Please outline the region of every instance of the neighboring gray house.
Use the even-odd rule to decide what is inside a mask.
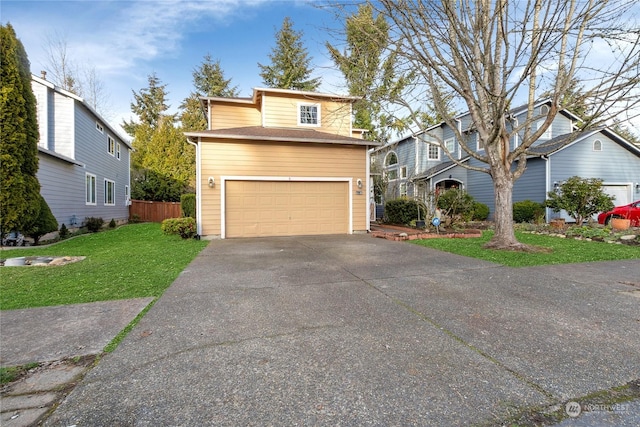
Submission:
[[[531,200],[544,203],[547,193],[572,176],[603,179],[604,191],[616,197],[614,204],[621,205],[640,199],[640,148],[627,141],[607,128],[579,133],[575,125],[579,118],[565,110],[561,110],[545,133],[529,150],[526,173],[514,184],[513,201]],[[375,150],[371,158],[379,164],[386,177],[387,189],[386,200],[403,196],[427,201],[427,195],[439,188],[446,189],[454,187],[463,188],[477,200],[489,206],[491,218],[494,211],[494,192],[491,177],[485,173],[469,170],[454,163],[441,148],[441,144],[445,145],[455,158],[470,165],[485,167],[487,165],[465,154],[450,128],[442,122],[420,133],[399,139]],[[459,127],[467,138],[467,144],[473,146],[477,138],[468,114],[458,117]],[[514,123],[525,119],[527,108],[524,106],[511,111]],[[546,114],[548,102],[542,101],[534,106],[535,111],[542,115]],[[557,217],[570,218],[563,213],[557,214],[548,209],[547,220]],[[511,141],[511,150],[520,142],[517,134]],[[484,149],[476,143],[475,149],[479,152]]]
[[[32,88],[37,101],[38,124],[40,137],[38,146],[39,168],[37,176],[41,186],[41,191],[60,227],[64,223],[68,228],[81,227],[86,217],[101,217],[106,222],[115,219],[119,224],[128,221],[130,198],[130,159],[131,145],[80,97],[57,87],[45,79],[32,76]]]

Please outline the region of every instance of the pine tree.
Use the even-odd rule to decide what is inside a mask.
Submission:
[[[202,130],[206,130],[207,123],[201,108],[199,97],[204,96],[234,97],[238,96],[237,86],[231,87],[231,79],[225,79],[219,60],[214,61],[208,53],[199,67],[193,70],[192,74],[195,91],[191,93],[189,97],[185,99],[181,106],[182,112],[180,119],[184,131]]]
[[[28,225],[25,231],[25,234],[34,239],[34,245],[38,245],[40,238],[46,234],[57,231],[58,227],[58,224],[47,203],[42,195],[38,195],[38,200],[40,208],[39,213],[32,223]]]
[[[321,78],[310,78],[311,72],[310,66],[311,58],[308,53],[302,42],[303,31],[294,31],[290,17],[285,17],[282,27],[276,34],[276,45],[269,56],[271,60],[271,65],[265,65],[258,63],[261,70],[260,76],[261,76],[265,85],[269,87],[274,88],[309,91],[314,91],[320,86]]]
[[[0,99],[0,225],[0,233],[4,234],[13,230],[21,230],[38,215],[40,207],[39,196],[40,186],[36,176],[38,168],[37,146],[39,137],[37,122],[36,101],[31,85],[30,64],[25,50],[11,25],[0,26],[0,78],[1,82]]]
[[[148,87],[142,89],[137,93],[133,91],[134,100],[131,104],[132,112],[136,114],[139,120],[135,121],[131,120],[129,122],[124,121],[122,125],[126,132],[131,135],[135,134],[137,127],[142,124],[146,124],[154,128],[158,126],[161,117],[165,115],[169,107],[166,103],[166,98],[168,93],[166,90],[166,84],[162,84],[160,80],[155,73],[148,76]]]

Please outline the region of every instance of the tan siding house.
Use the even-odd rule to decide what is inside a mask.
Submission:
[[[378,144],[362,139],[363,131],[351,128],[351,105],[357,98],[277,89],[255,89],[252,98],[202,98],[210,128],[206,131],[185,133],[197,149],[197,201],[198,233],[202,236],[225,238],[333,234],[347,234],[368,231],[371,205],[369,182],[369,149]]]

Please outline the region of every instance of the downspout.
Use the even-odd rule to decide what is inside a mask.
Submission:
[[[196,217],[197,235],[200,236],[202,235],[202,205],[201,196],[202,192],[201,183],[201,165],[200,144],[194,143],[187,137],[187,143],[194,146],[196,151]],[[200,142],[200,137],[198,137],[198,142]]]
[[[371,194],[371,188],[370,183],[371,179],[370,172],[370,150],[368,146],[365,151],[366,151],[366,165],[365,178],[366,176],[365,192],[367,200],[366,209],[366,231],[369,232],[371,231],[371,210],[373,198]],[[375,212],[375,203],[373,208]],[[353,215],[353,213],[350,214]]]

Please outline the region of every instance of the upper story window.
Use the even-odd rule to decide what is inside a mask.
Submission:
[[[454,153],[455,149],[455,138],[449,138],[445,140],[444,143],[446,149],[450,154]]]
[[[546,117],[549,113],[549,107],[546,105],[542,105],[539,109],[540,115],[544,116],[538,121],[536,126],[536,130],[538,129],[542,126],[546,119]],[[550,124],[548,128],[545,131],[540,137],[539,139],[546,140],[553,138],[552,137],[552,124]]]
[[[593,142],[593,151],[602,151],[602,141],[598,139]]]
[[[516,132],[515,131],[518,126],[519,126],[519,122],[517,118],[514,118],[512,122],[512,131],[514,131],[513,134],[513,145],[514,149],[518,147],[519,145],[519,134]]]
[[[427,154],[428,160],[439,160],[440,158],[440,153],[439,146],[435,144],[428,144]]]
[[[546,105],[541,105],[539,109],[541,115],[545,116],[549,114],[549,107]]]
[[[299,109],[298,118],[298,125],[307,126],[320,126],[320,104],[307,104],[301,103],[297,105]]]
[[[476,150],[479,151],[484,151],[485,147],[483,142],[479,136],[479,132],[475,134],[476,144]]]
[[[116,157],[119,161],[121,158],[121,145],[122,144],[118,143],[116,145]]]
[[[104,131],[104,129],[102,125],[98,122],[96,122],[96,130],[97,130],[101,133],[105,132]]]
[[[407,174],[407,168],[406,166],[402,166],[400,169],[400,178],[402,179],[406,179],[408,175]]]
[[[110,136],[108,136],[108,153],[113,156],[115,155],[115,143],[114,139]]]
[[[384,164],[387,166],[397,165],[398,163],[398,159],[396,153],[392,151],[393,152],[390,152],[386,155]]]

